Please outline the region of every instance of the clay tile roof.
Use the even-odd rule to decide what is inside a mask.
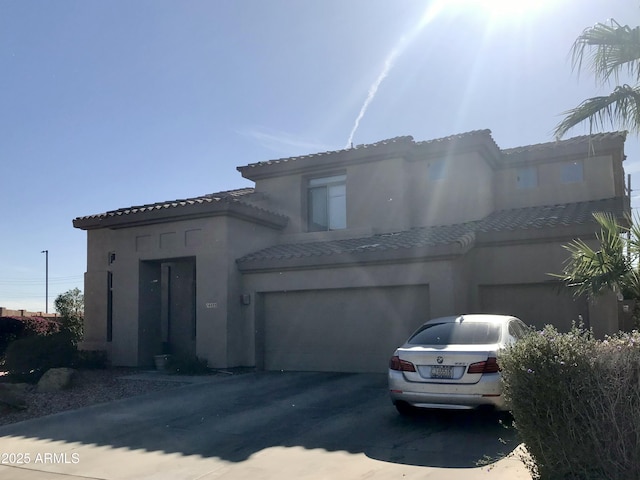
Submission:
[[[612,199],[546,206],[530,207],[497,211],[478,221],[459,224],[416,228],[392,233],[376,234],[360,238],[278,245],[272,246],[245,256],[239,259],[238,264],[259,260],[286,259],[290,258],[350,254],[367,251],[385,251],[451,244],[456,242],[465,247],[473,242],[476,233],[535,229],[585,223],[592,220],[592,213],[600,211],[611,212],[622,216],[622,207],[619,199]]]
[[[592,216],[593,212],[611,212],[617,215],[622,215],[620,199],[610,199],[544,206],[540,206],[498,211],[491,214],[480,221],[476,231],[484,232],[564,226],[575,224],[583,224],[593,220]]]
[[[416,142],[416,145],[428,145],[441,144],[464,139],[468,139],[476,137],[482,137],[490,139],[495,143],[491,135],[491,130],[487,129],[482,129],[480,130],[475,130],[463,133],[448,136],[440,138],[423,141]]]
[[[396,144],[413,143],[413,136],[399,136],[370,144],[361,144],[350,148],[316,153],[298,156],[282,158],[252,163],[249,164],[244,167],[238,167],[238,169],[251,168],[273,165],[284,163],[293,162],[306,159],[322,157],[339,153],[348,152],[357,150],[370,149],[385,145]]]
[[[158,210],[185,207],[193,205],[226,201],[239,201],[254,193],[254,188],[242,188],[189,198],[173,200],[136,206],[127,207],[109,211],[103,213],[85,216],[76,218],[76,220],[81,220],[105,218],[109,217],[130,215]]]
[[[340,153],[358,150],[371,149],[385,145],[398,144],[431,145],[444,144],[457,140],[474,138],[475,137],[484,137],[493,140],[491,136],[491,130],[487,129],[477,130],[426,141],[415,142],[413,136],[400,136],[369,144],[362,144],[349,148],[338,150],[321,152],[299,156],[282,158],[252,163],[240,168],[255,167],[291,162],[305,159],[321,157]]]
[[[501,149],[502,153],[507,156],[525,153],[543,152],[552,149],[557,149],[558,147],[565,146],[583,145],[589,142],[595,143],[603,141],[614,140],[619,138],[624,141],[626,137],[626,132],[622,131],[623,132],[609,132],[590,135],[577,136],[568,139],[517,147],[505,149]]]
[[[384,234],[378,234],[366,237],[328,241],[279,245],[273,246],[241,258],[238,262],[248,262],[254,260],[281,259],[301,257],[335,255],[368,251],[382,251],[392,249],[408,249],[416,247],[452,243],[470,230],[467,225],[454,225],[450,226],[413,229],[406,231]]]

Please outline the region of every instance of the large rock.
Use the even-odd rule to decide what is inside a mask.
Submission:
[[[77,372],[76,370],[69,368],[53,368],[46,371],[37,384],[37,392],[52,392],[66,389],[70,387]]]
[[[0,405],[7,406],[16,409],[26,409],[26,389],[23,384],[0,383]]]

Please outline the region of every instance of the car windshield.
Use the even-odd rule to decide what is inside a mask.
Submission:
[[[460,345],[493,344],[499,342],[501,334],[501,325],[496,323],[482,322],[448,322],[446,323],[434,323],[426,324],[409,339],[408,343],[414,345]]]

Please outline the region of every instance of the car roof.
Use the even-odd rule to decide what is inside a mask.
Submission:
[[[503,323],[510,320],[517,320],[516,317],[507,315],[491,314],[464,314],[460,315],[456,315],[436,318],[426,321],[424,325],[435,323],[450,323],[473,322]]]

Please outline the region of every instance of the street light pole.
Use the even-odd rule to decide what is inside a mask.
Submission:
[[[44,250],[40,253],[45,253],[46,263],[46,277],[45,296],[45,313],[48,314],[48,250]]]

